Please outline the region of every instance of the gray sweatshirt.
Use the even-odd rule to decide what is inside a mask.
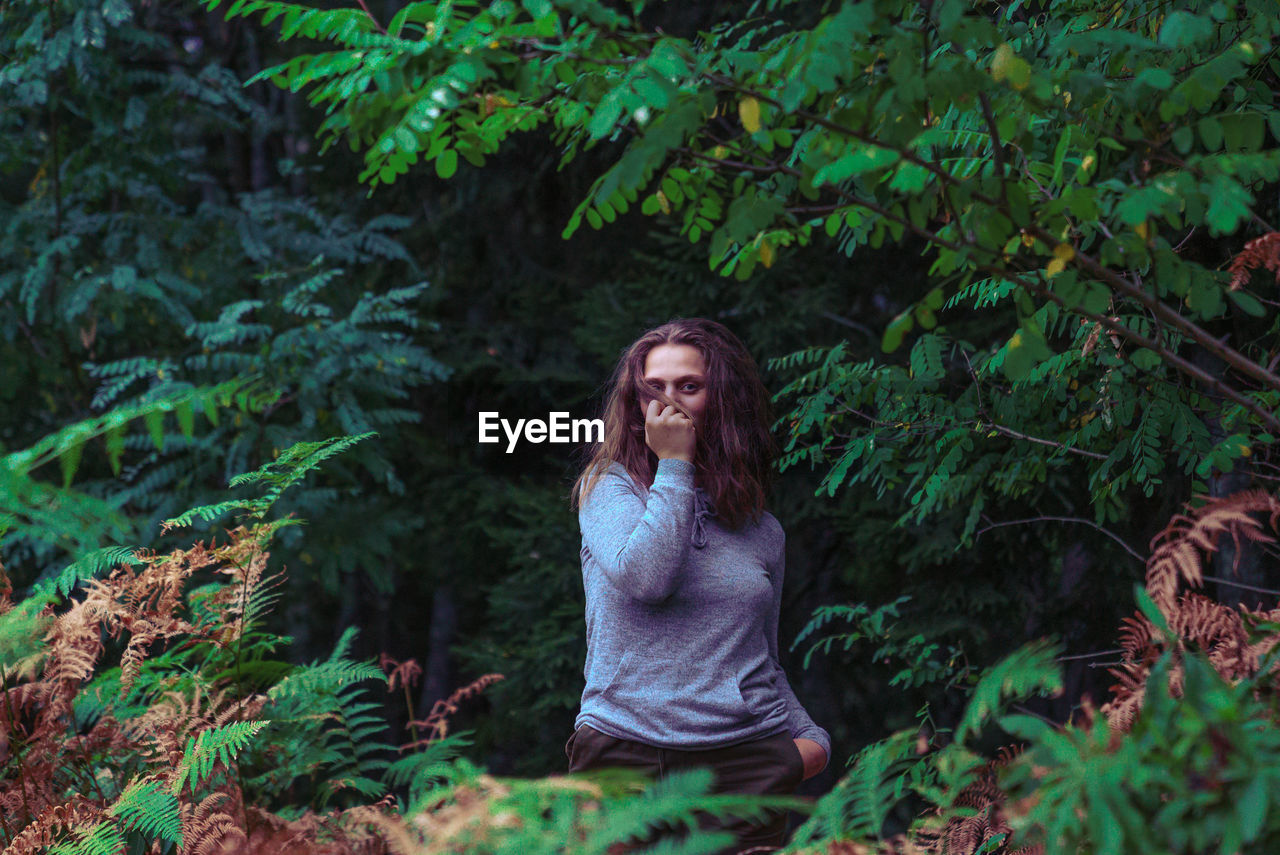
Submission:
[[[659,747],[693,749],[719,747],[784,732],[820,743],[830,758],[830,735],[812,720],[794,694],[778,660],[777,630],[783,583],[785,534],[770,513],[734,532],[718,524],[705,492],[694,486],[695,466],[685,460],[661,459],[649,491],[634,482],[621,464],[613,463],[582,504],[579,515],[582,536],[581,559],[586,601],[587,654],[584,675],[586,683],[574,729],[585,724],[606,734]]]

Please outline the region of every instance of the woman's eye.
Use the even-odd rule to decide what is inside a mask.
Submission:
[[[682,388],[682,390],[687,392],[692,393],[697,391],[699,387],[695,384],[689,383],[691,384],[685,384]]]

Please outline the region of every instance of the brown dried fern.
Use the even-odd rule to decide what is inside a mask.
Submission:
[[[971,814],[960,816],[937,809],[932,811],[937,823],[926,822],[915,834],[914,840],[924,851],[938,855],[968,855],[980,849],[994,837],[1004,834],[1006,842],[1012,831],[1005,812],[1006,797],[998,782],[999,771],[1016,760],[1022,751],[1022,746],[1004,746],[998,750],[996,756],[982,767],[973,781],[957,794],[953,806],[972,810]],[[1043,848],[1038,846],[1011,848],[1004,842],[989,851],[1003,855],[1043,855]]]
[[[1243,249],[1231,262],[1229,270],[1232,275],[1229,290],[1238,290],[1248,282],[1252,269],[1264,268],[1274,273],[1278,284],[1280,284],[1280,232],[1271,232],[1246,243]]]
[[[448,716],[457,712],[459,703],[476,695],[495,683],[505,678],[503,674],[491,673],[482,676],[468,685],[458,689],[447,698],[436,701],[426,719],[407,722],[406,727],[412,729],[422,728],[427,730],[428,736],[405,746],[401,750],[415,749],[446,736],[448,731]]]
[[[1262,525],[1253,514],[1264,513],[1273,530],[1280,519],[1280,501],[1263,490],[1254,489],[1210,500],[1189,515],[1179,514],[1154,538],[1146,576],[1147,591],[1168,622],[1179,651],[1187,644],[1204,651],[1211,665],[1226,680],[1233,682],[1256,675],[1263,655],[1278,643],[1273,635],[1252,642],[1244,618],[1273,620],[1280,610],[1257,612],[1225,606],[1199,593],[1179,593],[1180,585],[1203,586],[1202,553],[1215,552],[1220,535],[1229,532],[1239,557],[1243,539],[1267,544],[1277,540],[1261,530]],[[1142,703],[1151,666],[1163,651],[1164,643],[1144,616],[1127,617],[1120,634],[1124,662],[1109,672],[1119,680],[1112,688],[1113,699],[1101,709],[1114,731],[1127,731]],[[1170,668],[1168,692],[1181,695],[1183,674],[1179,661]]]
[[[90,827],[105,817],[102,808],[83,798],[76,798],[69,801],[53,805],[41,811],[37,817],[12,839],[0,855],[36,855],[53,845],[62,833]]]
[[[1203,586],[1202,553],[1215,551],[1221,535],[1229,532],[1239,557],[1242,539],[1266,543],[1274,542],[1253,514],[1264,513],[1273,531],[1280,520],[1280,501],[1263,490],[1248,490],[1225,497],[1213,498],[1191,513],[1177,515],[1151,541],[1152,554],[1147,563],[1146,590],[1170,626],[1178,653],[1188,644],[1204,651],[1213,667],[1226,680],[1234,682],[1256,675],[1264,657],[1280,642],[1280,633],[1257,634],[1251,626],[1262,623],[1280,624],[1280,608],[1254,611],[1226,606],[1198,593],[1180,591],[1181,586]],[[937,824],[926,819],[915,840],[935,855],[970,855],[995,835],[1010,831],[1004,816],[1005,795],[998,785],[998,767],[1010,758],[1001,757],[986,766],[976,781],[960,793],[955,802],[976,812],[968,817],[937,817]],[[1123,662],[1109,671],[1118,681],[1111,687],[1111,699],[1096,712],[1105,717],[1116,742],[1129,730],[1143,704],[1152,667],[1164,651],[1165,639],[1143,614],[1125,618],[1119,631]],[[1179,661],[1174,660],[1165,690],[1179,698],[1184,690],[1184,675]],[[1262,251],[1280,253],[1280,235],[1253,247],[1255,256]],[[1086,699],[1082,713],[1085,727],[1092,725],[1096,711]],[[992,850],[993,855],[1015,855],[1003,845]],[[1280,685],[1279,663],[1273,670]],[[1039,854],[1039,847],[1020,851]]]

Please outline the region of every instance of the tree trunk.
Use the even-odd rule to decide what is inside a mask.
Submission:
[[[1267,587],[1260,551],[1252,541],[1242,539],[1238,556],[1231,536],[1223,533],[1217,541],[1217,550],[1206,564],[1206,572],[1220,579],[1230,580],[1257,587]],[[1207,481],[1210,497],[1224,497],[1251,487],[1253,483],[1251,463],[1245,458],[1236,461],[1234,470],[1227,474],[1212,469]],[[1236,586],[1219,582],[1215,584],[1218,602],[1234,607],[1242,605],[1253,607],[1259,605],[1261,595]],[[1223,378],[1225,362],[1199,348],[1191,357],[1192,362],[1218,378]],[[1215,442],[1221,441],[1227,435],[1217,417],[1205,419],[1210,435]]]
[[[429,632],[429,642],[418,712],[419,718],[425,718],[434,702],[448,696],[454,688],[449,648],[456,633],[458,605],[452,586],[444,585],[437,589],[432,597]]]

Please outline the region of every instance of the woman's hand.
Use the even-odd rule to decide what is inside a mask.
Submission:
[[[663,408],[660,401],[652,399],[646,408],[645,431],[646,443],[660,459],[674,458],[692,462],[694,454],[696,437],[693,424],[685,415],[669,405]]]
[[[804,774],[802,780],[806,780],[820,773],[825,767],[827,763],[827,753],[820,744],[813,740],[797,737],[794,741],[804,760]]]

